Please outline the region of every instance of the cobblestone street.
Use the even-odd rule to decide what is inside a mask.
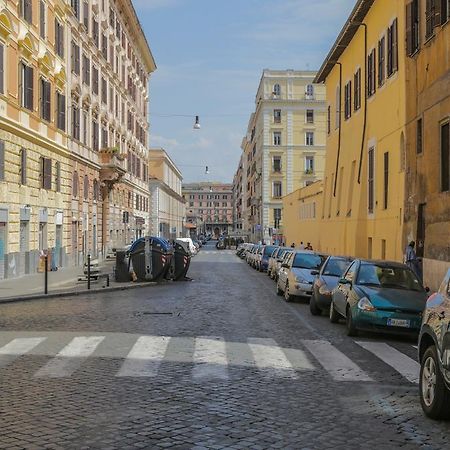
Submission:
[[[299,300],[289,304],[275,294],[275,283],[265,275],[252,270],[230,251],[216,251],[211,244],[193,259],[190,272],[193,282],[171,283],[96,296],[46,300],[0,305],[0,375],[2,391],[0,399],[0,449],[56,448],[72,449],[177,448],[181,449],[220,448],[262,449],[267,448],[318,449],[442,449],[448,446],[450,423],[427,420],[420,409],[417,383],[418,371],[415,341],[365,334],[355,339],[346,336],[343,325],[331,325],[326,317],[311,317],[307,304]]]

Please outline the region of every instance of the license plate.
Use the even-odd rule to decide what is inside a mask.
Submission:
[[[408,328],[412,325],[410,325],[410,320],[400,319],[387,319],[387,325],[390,326],[394,326]]]

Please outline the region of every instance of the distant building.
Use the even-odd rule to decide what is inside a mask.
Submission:
[[[256,107],[250,118],[246,135],[241,143],[242,154],[235,177],[235,196],[237,224],[252,241],[263,240],[267,242],[283,240],[283,208],[282,197],[301,187],[309,185],[323,177],[325,162],[326,118],[325,86],[313,84],[316,73],[311,71],[277,70],[263,70],[256,97]]]
[[[214,182],[202,182],[200,183],[191,183],[183,185],[183,194],[186,204],[186,222],[191,230],[191,234],[203,235],[210,234],[214,236],[219,236],[224,233],[231,233],[233,230],[233,185]],[[191,227],[195,224],[195,228]]]
[[[167,239],[174,239],[184,236],[183,227],[183,223],[185,219],[186,207],[184,199],[182,195],[182,175],[180,171],[163,148],[153,148],[149,150],[149,177],[151,213],[150,220],[151,225],[150,234],[153,236],[163,237]]]

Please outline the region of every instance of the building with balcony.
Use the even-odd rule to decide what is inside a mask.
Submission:
[[[140,235],[149,227],[149,195],[147,158],[148,121],[147,112],[149,75],[156,67],[131,1],[93,0],[21,0],[14,2],[0,0],[0,279],[36,272],[40,254],[49,253],[54,267],[82,263],[87,252],[100,257],[115,245],[122,245]]]
[[[282,197],[301,187],[306,186],[323,178],[325,161],[326,120],[327,116],[324,86],[313,83],[316,73],[311,71],[277,70],[266,70],[262,74],[255,101],[255,111],[250,117],[246,135],[241,143],[242,157],[238,169],[244,172],[245,180],[236,199],[241,206],[241,219],[243,228],[252,241],[283,241],[283,208]],[[240,175],[235,180],[242,180]]]
[[[202,182],[200,183],[194,183],[184,184],[182,188],[183,196],[186,203],[186,221],[190,229],[192,234],[201,235],[210,235],[218,237],[222,234],[230,234],[233,230],[233,185],[214,182]],[[191,227],[195,224],[195,228]]]
[[[161,237],[172,240],[181,237],[185,235],[183,226],[186,214],[186,204],[182,192],[182,175],[180,171],[164,149],[160,148],[151,148],[149,152],[149,177],[151,208],[150,225],[151,223],[150,235]]]

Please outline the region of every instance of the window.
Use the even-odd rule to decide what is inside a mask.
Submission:
[[[64,25],[60,23],[56,18],[55,20],[55,48],[56,54],[62,58],[64,57]]]
[[[417,122],[416,127],[416,152],[417,154],[421,154],[423,150],[423,124],[422,119],[418,119]]]
[[[374,178],[375,174],[374,169],[375,169],[374,164],[375,163],[374,158],[374,147],[370,147],[368,154],[368,211],[371,215],[374,211]]]
[[[52,163],[51,159],[43,157],[41,157],[41,188],[48,190],[50,190],[52,186]]]
[[[273,95],[278,96],[282,95],[281,94],[281,88],[279,84],[275,84],[273,87]]]
[[[20,14],[22,18],[26,21],[31,24],[32,22],[32,0],[20,0]]]
[[[46,39],[46,6],[44,1],[40,0],[39,6],[40,6],[39,10],[40,10],[39,24],[40,36],[42,39]]]
[[[82,112],[82,117],[83,121],[82,125],[82,143],[87,146],[88,144],[88,131],[89,126],[88,115],[88,111],[84,110]]]
[[[78,185],[79,183],[78,174],[76,170],[73,175],[72,188],[72,194],[74,198],[77,198],[78,196]]]
[[[306,132],[305,135],[305,144],[308,146],[313,146],[314,144],[314,132]]]
[[[102,54],[105,60],[109,59],[108,58],[108,39],[106,34],[102,34],[102,49],[101,47]]]
[[[282,196],[282,183],[278,181],[273,183],[273,197],[276,198],[281,198]]]
[[[389,77],[398,70],[398,22],[396,18],[388,30],[388,44],[387,67],[387,76]]]
[[[41,77],[40,82],[40,114],[41,118],[49,122],[51,118],[51,83],[42,78]]]
[[[419,49],[420,41],[419,21],[420,15],[419,4],[419,0],[414,0],[410,3],[406,5],[406,43],[407,55],[411,56]]]
[[[331,107],[332,106],[328,105],[327,114],[327,133],[330,134],[331,130]]]
[[[354,77],[354,110],[356,111],[360,109],[361,107],[361,70],[360,68],[355,72]]]
[[[441,0],[441,4],[440,19],[441,19],[440,24],[442,25],[447,22],[446,21],[450,19],[450,1],[448,0]]]
[[[87,31],[89,28],[89,5],[87,1],[84,1],[83,4],[83,23]]]
[[[99,36],[99,24],[95,18],[93,18],[92,23],[92,36],[96,46],[98,48],[100,47]]]
[[[308,84],[306,87],[305,93],[306,99],[314,99],[314,86],[312,84]]]
[[[92,86],[94,94],[98,95],[99,93],[99,73],[98,69],[94,66],[93,65],[92,72]]]
[[[101,99],[102,103],[107,104],[107,82],[105,78],[103,77],[102,76],[101,83],[101,88],[102,90],[101,95]]]
[[[425,34],[426,40],[434,35],[435,20],[436,10],[436,0],[426,0],[425,20],[426,24],[425,30]]]
[[[80,0],[71,0],[71,6],[73,11],[76,18],[79,19],[80,15]]]
[[[23,148],[20,151],[20,184],[25,185],[26,185],[27,175],[27,150]]]
[[[4,181],[5,179],[5,145],[4,141],[0,140],[0,181]]]
[[[313,124],[314,122],[314,110],[308,109],[306,111],[306,123]]]
[[[0,94],[4,94],[4,47],[0,42]]]
[[[280,223],[282,216],[282,209],[278,208],[276,208],[273,210],[274,214],[274,226],[275,228],[279,228]]]
[[[99,149],[99,126],[98,122],[94,120],[92,123],[92,147],[94,151],[98,151]],[[129,161],[130,161],[129,157],[128,160]]]
[[[89,179],[87,175],[85,175],[84,178],[84,185],[83,187],[84,199],[87,200],[89,199]]]
[[[99,200],[99,185],[97,180],[95,179],[93,183],[93,201],[95,202]]]
[[[367,96],[370,97],[376,92],[376,57],[375,50],[374,48],[368,56],[367,61],[367,75],[368,79],[367,88]]]
[[[450,125],[448,122],[441,126],[441,191],[445,192],[450,191]]]
[[[341,105],[341,95],[340,88],[339,84],[336,88],[335,104],[336,108],[335,123],[335,129],[338,129],[340,126],[340,117],[341,109],[340,111]]]
[[[276,172],[281,172],[281,156],[274,156],[273,159],[273,171]]]
[[[76,43],[72,41],[71,64],[73,74],[74,73],[78,75],[80,75],[80,47]]]
[[[385,37],[383,36],[378,43],[378,86],[380,87],[384,84],[385,78],[385,66],[386,52]],[[388,31],[388,43],[389,45],[390,37],[390,28]],[[389,48],[388,51],[390,50]]]
[[[55,180],[56,192],[61,192],[61,165],[59,161],[57,161],[55,167]]]
[[[282,145],[281,144],[281,132],[274,132],[273,135],[273,145],[278,146]]]
[[[388,208],[389,188],[389,152],[385,152],[384,155],[384,187],[383,204],[383,208],[386,209]]]
[[[352,109],[352,82],[350,81],[346,84],[345,88],[344,97],[344,109],[345,119],[347,120],[351,117]]]
[[[72,137],[76,140],[80,140],[80,110],[76,104],[72,105]]]
[[[314,174],[314,156],[307,156],[305,159],[305,174]]]
[[[65,95],[59,92],[56,93],[57,105],[57,128],[65,132],[66,130],[66,99]]]
[[[83,62],[82,75],[83,83],[87,85],[90,85],[90,76],[91,78],[90,71],[90,59],[86,56],[88,55],[83,54]]]
[[[274,123],[281,123],[281,110],[277,109],[275,110],[274,111]]]
[[[34,72],[33,68],[28,66],[22,62],[21,65],[21,85],[20,89],[21,97],[21,106],[32,111],[33,110],[34,90]]]

